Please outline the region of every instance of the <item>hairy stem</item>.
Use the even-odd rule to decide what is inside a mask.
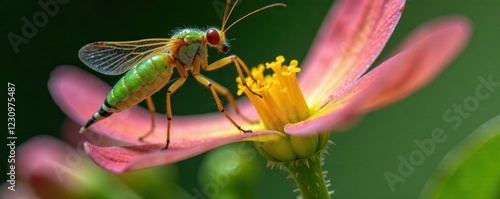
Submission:
[[[297,162],[297,164],[290,164],[286,166],[287,171],[291,174],[299,188],[300,193],[303,199],[329,199],[330,197],[324,177],[322,169],[321,164],[320,158],[313,158],[306,160]]]

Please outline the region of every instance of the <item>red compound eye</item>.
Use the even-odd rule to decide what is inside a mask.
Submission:
[[[219,44],[220,40],[220,37],[218,31],[212,28],[210,28],[206,33],[206,37],[208,42],[212,45],[216,45]]]

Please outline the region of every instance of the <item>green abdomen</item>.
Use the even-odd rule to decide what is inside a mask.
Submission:
[[[139,63],[127,72],[115,85],[108,95],[106,100],[111,107],[110,108],[109,112],[119,112],[137,104],[155,93],[168,83],[171,75],[173,67],[171,67],[167,57],[165,54],[157,54],[146,60]]]

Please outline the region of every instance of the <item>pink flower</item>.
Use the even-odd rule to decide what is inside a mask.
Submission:
[[[32,195],[27,198],[50,198],[54,199],[61,198],[83,198],[94,191],[90,188],[89,184],[96,175],[98,176],[96,172],[99,168],[90,163],[89,159],[85,159],[84,153],[80,154],[77,150],[54,138],[47,136],[39,136],[31,139],[20,146],[18,152],[18,158],[16,162],[16,169],[19,171],[17,176],[22,184],[21,189],[15,191],[14,197],[8,197],[2,193],[2,198],[19,198],[26,197],[20,195]]]
[[[167,194],[174,198],[185,198],[190,197],[175,182],[176,178],[159,179],[158,175],[166,174],[170,176],[176,176],[176,169],[168,169],[167,173],[152,169],[147,171],[131,173],[119,176],[113,175],[95,165],[86,155],[81,146],[84,141],[102,145],[116,144],[117,143],[94,133],[80,135],[73,133],[78,131],[81,126],[68,119],[64,123],[61,133],[72,132],[72,136],[68,136],[70,144],[49,136],[36,136],[21,144],[16,151],[16,160],[15,165],[16,175],[12,183],[8,181],[3,184],[0,193],[0,198],[28,199],[72,199],[95,198],[143,198],[144,193],[153,193],[162,196]],[[141,186],[147,182],[149,186]]]
[[[86,144],[85,150],[95,162],[104,168],[116,173],[168,164],[188,158],[225,144],[240,141],[254,141],[260,153],[271,161],[280,162],[287,162],[311,156],[324,148],[328,140],[329,131],[344,128],[356,121],[366,112],[391,104],[407,96],[428,83],[438,75],[464,47],[469,37],[469,21],[457,16],[437,19],[421,27],[411,34],[397,49],[392,57],[364,75],[384,46],[400,18],[405,0],[372,1],[368,0],[344,0],[336,3],[328,14],[306,59],[302,64],[302,73],[296,79],[295,74],[300,71],[297,61],[291,61],[288,67],[283,67],[284,58],[278,57],[275,62],[266,64],[276,73],[271,77],[260,75],[264,67],[254,69],[252,73],[256,76],[257,82],[250,81],[253,89],[265,97],[259,98],[252,94],[248,95],[252,104],[242,99],[238,104],[247,117],[261,122],[248,124],[232,114],[239,124],[245,129],[252,129],[253,133],[242,134],[219,113],[214,113],[186,116],[175,116],[172,122],[172,131],[170,148],[165,151],[159,151],[164,145],[164,128],[157,128],[155,133],[146,139],[147,144],[139,142],[138,138],[149,129],[149,112],[140,108],[135,107],[97,123],[91,129],[113,138],[134,145],[105,147]],[[64,66],[58,68],[52,73],[49,85],[52,96],[64,112],[82,125],[96,111],[109,91],[109,87],[94,77],[74,67]],[[166,117],[158,114],[156,127],[166,127]],[[246,92],[245,88],[240,88],[241,93]],[[267,97],[263,93],[270,93]]]

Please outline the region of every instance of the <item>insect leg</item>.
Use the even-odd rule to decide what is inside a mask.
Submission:
[[[168,88],[166,96],[166,100],[167,120],[167,133],[166,144],[164,148],[161,150],[165,150],[168,149],[170,142],[170,136],[171,122],[173,115],[172,116],[171,106],[171,102],[170,98],[173,93],[181,86],[183,85],[186,80],[188,75],[187,70],[183,68],[180,64],[176,65],[180,67],[176,67],[180,75],[180,78],[174,81],[170,87]]]
[[[219,60],[205,67],[202,65],[203,69],[209,71],[217,69],[225,66],[232,62],[235,64],[238,74],[241,79],[243,85],[255,95],[261,97],[261,98],[263,97],[259,94],[252,91],[246,83],[245,78],[242,72],[242,68],[249,77],[253,79],[254,82],[257,82],[251,73],[248,67],[239,57],[235,55],[231,55],[231,56],[226,57]]]
[[[198,82],[210,89],[214,98],[215,99],[218,110],[238,129],[244,133],[250,133],[253,131],[249,130],[245,130],[240,127],[225,111],[221,101],[218,96],[217,92],[221,93],[219,92],[226,90],[225,92],[228,92],[226,88],[223,87],[206,77],[200,74],[193,74],[193,75]],[[233,98],[233,102],[234,104],[234,100]],[[229,96],[233,97],[230,95],[229,95]],[[227,98],[230,99],[232,98]]]
[[[246,121],[251,123],[255,122],[244,116],[240,111],[236,103],[235,102],[234,98],[231,94],[228,89],[212,80],[208,79],[210,78],[205,77],[205,79],[209,80],[214,86],[214,87],[218,93],[225,95],[231,105],[236,113],[241,118]],[[208,71],[208,69],[213,70],[217,68],[211,68],[209,67],[214,67],[214,63],[209,66],[207,63],[207,57],[205,56],[199,56],[197,57],[196,57],[194,62],[196,66],[200,66],[204,69]],[[225,62],[222,62],[219,66],[218,68],[226,65],[230,63],[230,59],[224,58]],[[193,75],[199,75],[199,68],[201,67],[194,67],[192,71]],[[217,61],[221,62],[221,60]]]
[[[143,136],[139,137],[139,141],[141,141],[141,142],[154,131],[155,127],[155,116],[156,110],[153,101],[151,97],[148,97],[146,100],[148,108],[151,114],[151,127],[149,131],[145,134]]]
[[[230,104],[233,108],[236,114],[241,118],[247,122],[251,123],[256,122],[248,118],[241,113],[236,103],[234,98],[229,90],[223,86],[216,82],[204,76],[201,76],[204,78],[208,80],[213,86],[213,87],[217,92],[218,93],[223,95],[226,96],[227,99]]]

